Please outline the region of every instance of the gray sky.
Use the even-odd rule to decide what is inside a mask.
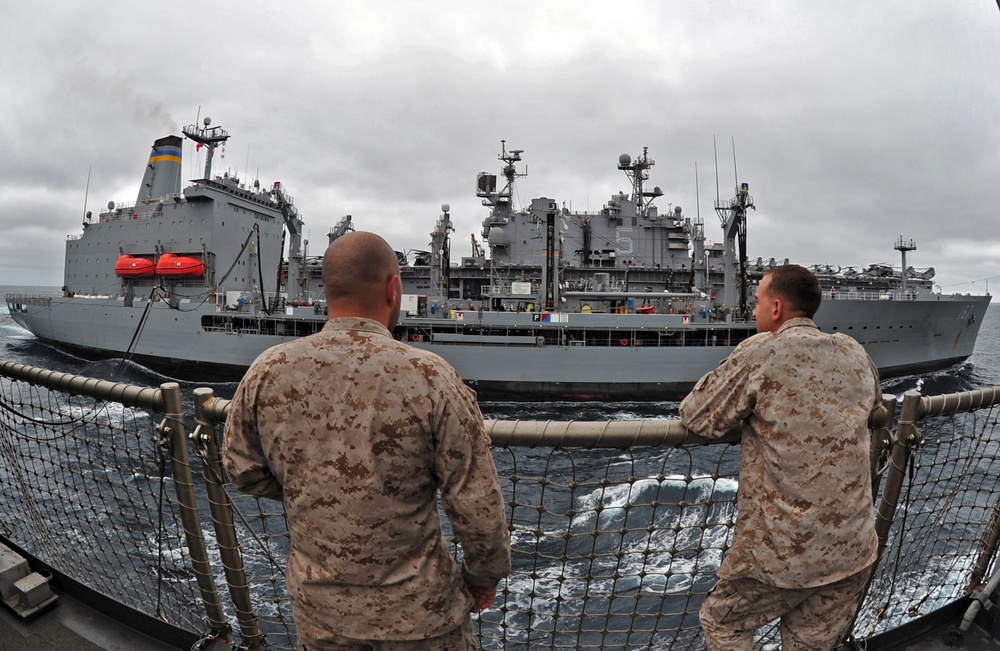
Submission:
[[[45,1],[0,3],[0,229],[0,285],[61,285],[65,237],[80,232],[85,206],[96,213],[110,201],[134,201],[152,141],[208,115],[233,136],[214,168],[268,184],[281,179],[305,219],[311,254],[320,254],[327,230],[348,213],[358,229],[379,232],[397,249],[425,249],[443,202],[452,206],[454,257],[469,255],[487,212],[473,193],[477,171],[499,172],[500,139],[523,153],[529,175],[518,183],[520,204],[545,195],[578,210],[599,210],[612,193],[629,188],[617,165],[620,153],[640,154],[645,145],[656,162],[650,181],[664,190],[660,212],[679,204],[690,218],[700,210],[710,241],[722,239],[712,205],[716,195],[713,137],[717,138],[722,197],[733,195],[733,139],[740,173],[758,204],[748,221],[749,255],[844,266],[900,261],[892,246],[901,235],[918,243],[907,261],[919,268],[933,266],[944,292],[984,293],[990,279],[1000,288],[1000,163],[1000,11],[993,0],[766,1],[746,2],[607,1],[405,2],[129,2],[69,3]],[[186,143],[184,176],[199,177],[204,163]]]

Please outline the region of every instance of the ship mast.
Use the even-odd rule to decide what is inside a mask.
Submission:
[[[506,180],[505,185],[499,196],[506,199],[509,206],[512,195],[515,179],[527,176],[527,171],[521,173],[517,172],[514,163],[521,161],[521,154],[524,150],[512,150],[508,153],[505,146],[505,140],[501,140],[502,147],[502,151],[498,158],[504,165],[501,172]]]
[[[900,236],[894,247],[897,250],[901,252],[901,293],[905,298],[907,291],[907,268],[906,255],[908,251],[916,250],[916,246],[913,240],[906,241]]]
[[[505,140],[501,140],[502,151],[497,158],[504,163],[501,173],[506,180],[504,187],[496,193],[496,175],[485,172],[478,173],[477,182],[477,196],[483,199],[483,204],[494,208],[490,215],[494,218],[506,218],[511,208],[511,200],[515,179],[527,176],[527,170],[518,173],[514,164],[520,162],[523,151],[519,149],[506,151]],[[488,238],[488,228],[483,236]]]
[[[207,147],[204,177],[207,181],[211,179],[211,167],[215,149],[222,145],[228,140],[229,136],[228,132],[219,127],[210,127],[211,121],[210,117],[203,118],[203,126],[191,125],[185,126],[182,130],[185,136],[198,143],[198,149],[202,146]]]
[[[527,177],[527,166],[523,173],[516,170],[515,163],[520,162],[523,149],[506,150],[506,140],[501,140],[502,150],[497,158],[503,163],[501,173],[505,179],[504,187],[497,193],[497,176],[488,172],[481,172],[477,175],[476,196],[482,199],[483,205],[492,207],[490,213],[483,223],[482,236],[490,251],[490,274],[491,294],[496,288],[494,282],[496,278],[496,261],[498,256],[506,256],[509,251],[509,243],[503,233],[503,227],[509,223],[512,210],[512,200],[516,178]]]
[[[632,185],[632,194],[631,198],[639,208],[639,214],[645,216],[653,200],[663,194],[658,186],[651,191],[645,191],[643,187],[644,182],[649,179],[649,170],[656,162],[648,157],[648,147],[643,147],[643,154],[633,162],[629,154],[622,154],[619,158],[618,168],[624,172]]]

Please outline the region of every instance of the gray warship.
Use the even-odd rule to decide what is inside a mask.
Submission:
[[[709,244],[701,217],[688,218],[678,206],[661,214],[655,202],[663,193],[645,186],[654,162],[645,151],[634,159],[623,153],[617,164],[631,185],[594,213],[574,212],[543,196],[520,209],[512,202],[523,150],[510,150],[501,142],[500,175],[481,172],[474,191],[490,211],[483,224],[483,247],[473,234],[471,255],[452,261],[450,208],[445,204],[430,235],[429,250],[400,255],[405,307],[394,337],[435,352],[451,363],[482,400],[668,400],[682,397],[696,381],[755,331],[749,298],[764,271],[781,261],[747,257],[747,212],[755,208],[747,184],[738,185],[732,198],[715,201],[724,241]],[[204,176],[181,189],[182,136],[171,135],[154,141],[135,202],[111,203],[98,215],[86,214],[81,234],[67,236],[62,295],[7,294],[6,300],[13,319],[42,340],[86,356],[131,359],[173,378],[238,379],[256,356],[268,347],[319,331],[327,318],[322,294],[321,257],[307,255],[302,218],[283,184],[245,183],[229,172],[212,176],[213,153],[229,139],[228,132],[207,119],[181,131],[205,156]],[[906,264],[915,244],[900,237],[894,247],[901,253],[901,266],[873,265],[862,268],[815,267],[826,296],[815,321],[822,330],[850,334],[867,348],[884,378],[947,368],[971,356],[990,297],[942,293],[933,283],[933,269],[916,270]],[[349,215],[329,229],[328,243],[354,229]]]

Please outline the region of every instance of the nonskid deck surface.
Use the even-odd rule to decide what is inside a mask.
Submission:
[[[22,620],[10,609],[0,606],[0,651],[134,651],[138,649],[145,651],[174,651],[191,648],[169,645],[131,629],[124,623],[110,618],[90,608],[79,601],[65,594],[59,594],[59,598],[54,606],[30,619]]]
[[[962,641],[951,639],[948,635],[955,626],[951,626],[944,630],[936,632],[919,640],[907,643],[901,646],[892,647],[892,651],[1000,651],[1000,642],[979,625],[973,625]]]
[[[57,598],[52,604],[26,618],[22,618],[4,603],[0,603],[0,651],[136,651],[173,651],[190,649],[199,640],[199,633],[171,624],[164,620],[133,609],[110,594],[104,594],[55,569],[16,545],[12,540],[0,534],[0,545],[24,558],[35,571],[42,571],[49,576],[49,587]]]
[[[960,626],[972,601],[968,598],[955,601],[935,611],[866,640],[856,640],[853,646],[846,647],[852,651],[1000,651],[1000,629],[992,611],[980,610],[976,618],[965,633],[960,633]]]

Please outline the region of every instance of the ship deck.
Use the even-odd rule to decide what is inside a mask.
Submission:
[[[132,651],[139,649],[146,651],[174,651],[191,649],[200,637],[197,633],[180,629],[131,608],[86,586],[42,563],[4,537],[0,537],[0,542],[31,561],[33,568],[44,568],[53,577],[48,584],[58,599],[51,605],[25,620],[0,601],[0,651]]]
[[[122,621],[101,613],[69,594],[56,590],[60,598],[55,606],[26,621],[20,619],[9,609],[0,607],[0,648],[4,651],[66,651],[131,651],[135,649],[150,651],[175,651],[192,648],[189,641],[169,643],[157,640],[130,627]],[[966,609],[967,601],[963,600],[945,607],[921,619],[868,640],[856,647],[868,651],[1000,651],[1000,641],[996,636],[997,624],[991,616],[982,613],[962,639],[956,639],[955,633]]]
[[[970,602],[968,599],[961,599],[898,628],[889,631],[858,644],[856,648],[860,650],[875,651],[1000,651],[1000,623],[992,610],[981,610],[978,616],[964,635],[959,635],[958,630]]]
[[[10,609],[0,606],[0,648],[4,651],[131,651],[138,649],[150,651],[175,651],[191,647],[170,645],[139,632],[67,595],[60,594],[56,604],[49,609],[28,620],[22,620]]]

